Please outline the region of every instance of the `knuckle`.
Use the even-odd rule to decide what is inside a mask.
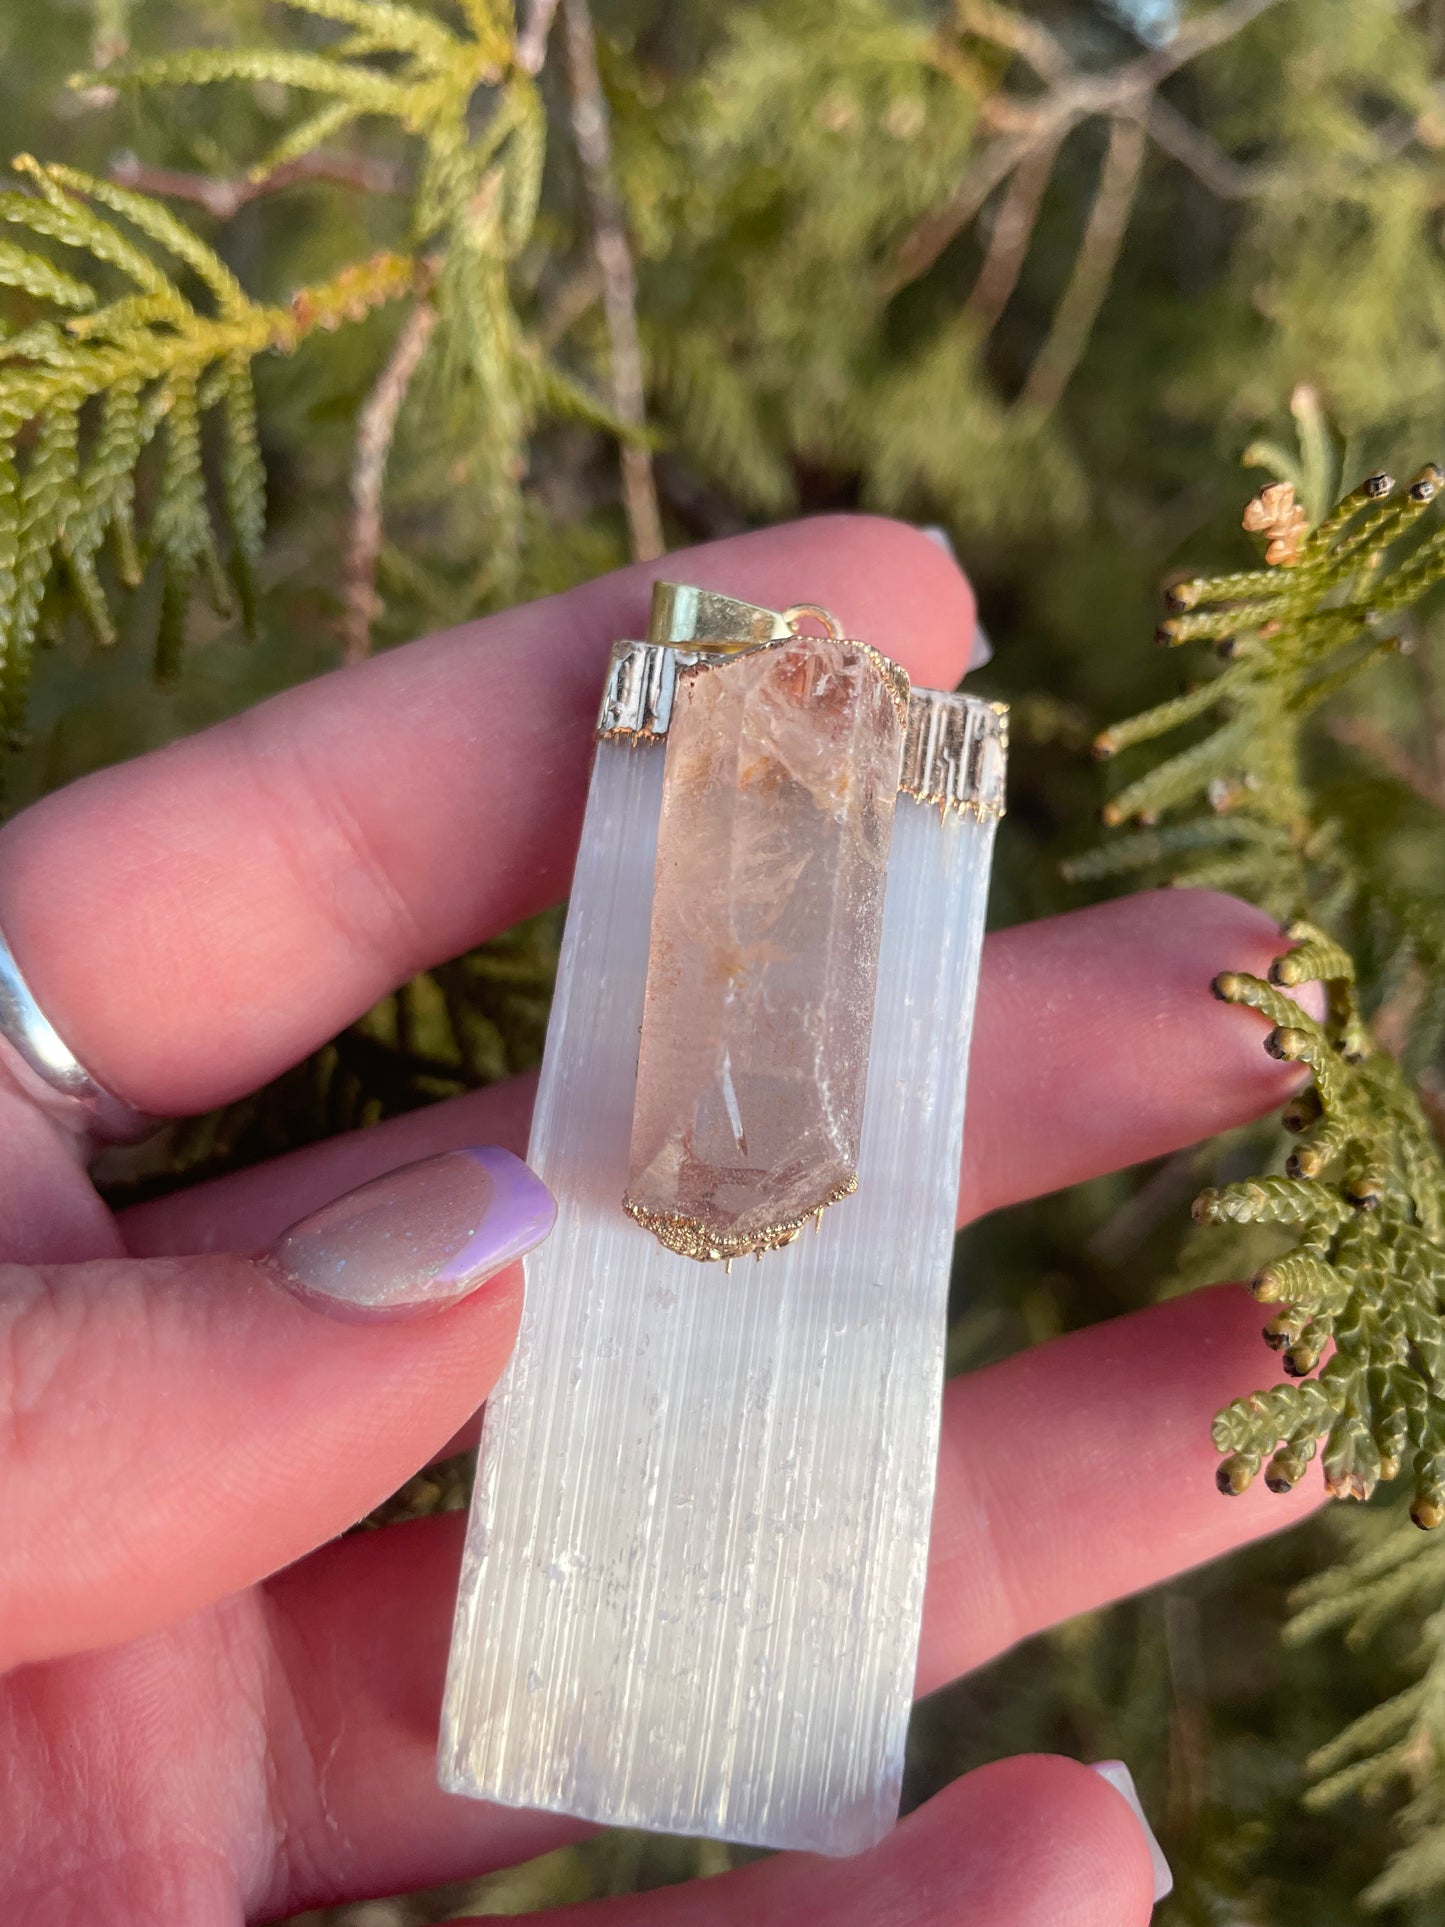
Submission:
[[[50,1267],[0,1266],[0,1445],[7,1484],[24,1473],[27,1464],[42,1451],[48,1415],[64,1395],[64,1384],[69,1376],[84,1315],[79,1296],[59,1290],[57,1273]]]
[[[382,841],[367,827],[366,816],[348,794],[334,757],[312,751],[303,735],[292,735],[259,755],[247,778],[259,794],[275,849],[302,902],[327,923],[350,953],[369,962],[379,959],[398,971],[412,968],[425,952],[421,919],[404,882],[405,866],[391,859]]]

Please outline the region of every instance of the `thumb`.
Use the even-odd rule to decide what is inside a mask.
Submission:
[[[511,1153],[491,1148],[446,1153],[373,1180],[295,1226],[262,1258],[228,1256],[0,1269],[0,1667],[128,1638],[183,1615],[284,1565],[361,1517],[425,1462],[487,1397],[514,1339],[523,1294],[515,1260],[548,1234],[555,1210],[544,1184]]]

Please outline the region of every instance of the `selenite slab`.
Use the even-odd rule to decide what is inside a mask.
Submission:
[[[623,740],[599,743],[528,1157],[559,1197],[557,1229],[526,1262],[527,1303],[516,1353],[487,1410],[443,1709],[439,1770],[443,1786],[478,1797],[614,1823],[842,1855],[869,1847],[895,1823],[918,1639],[938,1436],[947,1296],[963,1127],[965,1079],[994,822],[898,797],[885,906],[878,997],[859,1165],[860,1187],[793,1246],[724,1269],[669,1252],[622,1213],[647,953],[663,744]]]

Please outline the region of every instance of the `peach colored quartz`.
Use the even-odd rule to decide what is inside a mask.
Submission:
[[[855,1188],[888,858],[909,694],[903,672],[863,644],[803,635],[790,641],[681,671],[669,732],[626,1209],[669,1248],[700,1259],[729,1258],[790,1243],[808,1219]]]

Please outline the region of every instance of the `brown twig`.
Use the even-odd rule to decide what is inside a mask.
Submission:
[[[962,29],[1010,50],[1020,56],[1042,80],[1050,84],[1068,78],[1071,64],[1060,42],[1042,25],[1015,13],[995,0],[956,0],[955,13]]]
[[[1146,129],[1157,145],[1196,176],[1216,197],[1226,200],[1242,200],[1261,192],[1270,177],[1267,169],[1243,166],[1224,151],[1208,134],[1196,127],[1166,100],[1154,95],[1147,104]]]
[[[1034,231],[1044,193],[1051,177],[1057,153],[1056,145],[1045,145],[1028,154],[1015,169],[995,215],[984,260],[964,307],[964,314],[973,322],[981,337],[987,337],[1001,317],[1015,289]]]
[[[549,355],[603,295],[602,277],[597,262],[593,259],[566,279],[541,317],[536,333],[537,343]]]
[[[1002,135],[984,148],[952,195],[941,206],[922,218],[905,238],[880,290],[886,299],[926,272],[954,239],[972,222],[987,200],[1032,151],[1046,145],[1058,145],[1071,124],[1061,119],[1055,138],[1036,137],[1032,131]]]
[[[374,580],[383,534],[381,508],[385,471],[401,406],[436,326],[437,310],[425,299],[413,307],[360,414],[351,484],[352,515],[344,575],[344,661],[357,662],[370,652],[372,626],[380,608]]]
[[[1196,1144],[1170,1157],[1090,1235],[1085,1247],[1088,1256],[1098,1263],[1118,1267],[1132,1258],[1157,1227],[1181,1208],[1200,1187],[1201,1149]]]
[[[1437,809],[1445,811],[1445,782],[1417,759],[1387,731],[1366,717],[1347,714],[1332,720],[1329,726],[1330,734],[1343,745],[1361,752],[1397,781]]]
[[[587,0],[563,0],[568,71],[572,98],[572,127],[591,206],[593,247],[600,272],[609,340],[613,409],[625,424],[640,431],[645,427],[645,396],[636,310],[636,282],[622,206],[613,178],[608,111],[598,71],[594,31]],[[624,441],[620,449],[622,491],[633,557],[651,561],[664,552],[664,541],[650,451],[640,439]]]
[[[327,182],[376,193],[395,193],[402,184],[399,171],[388,163],[359,156],[329,156],[313,152],[283,164],[258,177],[221,178],[152,166],[129,154],[119,156],[110,164],[109,177],[118,184],[154,195],[195,203],[220,220],[228,219],[249,202],[301,182]]]
[[[1030,370],[1018,403],[1020,411],[1039,418],[1055,408],[1086,348],[1110,282],[1134,204],[1147,145],[1145,129],[1136,119],[1114,120],[1097,188],[1071,276],[1055,314],[1047,337]]]
[[[955,237],[974,219],[987,198],[1029,154],[1044,146],[1058,145],[1077,124],[1097,115],[1146,121],[1151,100],[1161,83],[1192,60],[1234,37],[1280,0],[1228,0],[1184,28],[1165,45],[1132,60],[1111,74],[1079,74],[1069,69],[1035,100],[1006,95],[985,104],[988,117],[1001,133],[977,156],[952,196],[917,223],[904,240],[882,289],[889,296],[929,269]]]
[[[535,76],[540,72],[545,62],[547,47],[559,0],[533,0],[526,22],[517,38],[514,63],[525,73]]]
[[[601,274],[609,350],[613,367],[613,408],[630,428],[645,428],[647,416],[642,378],[642,344],[638,339],[638,288],[613,172],[613,146],[587,0],[562,0],[566,31],[566,72],[572,86],[572,133],[586,178],[591,209],[591,247]],[[622,495],[634,560],[649,564],[666,549],[651,455],[642,441],[625,441],[620,448]]]

